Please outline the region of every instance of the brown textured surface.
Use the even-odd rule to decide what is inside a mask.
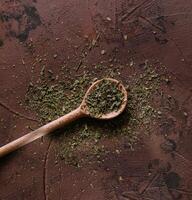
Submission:
[[[5,43],[0,49],[0,145],[4,144],[20,136],[29,131],[27,125],[37,129],[38,123],[29,119],[20,117],[18,113],[35,119],[35,114],[25,110],[20,104],[25,95],[29,82],[36,80],[41,68],[36,67],[32,75],[31,68],[36,56],[47,54],[45,63],[55,74],[59,72],[59,66],[65,62],[70,68],[66,75],[72,77],[76,74],[81,74],[83,69],[76,70],[81,59],[80,55],[85,45],[85,34],[90,41],[96,37],[97,31],[104,35],[98,47],[91,50],[83,61],[92,70],[91,65],[114,56],[123,64],[132,57],[138,64],[147,60],[158,60],[165,65],[172,76],[170,86],[162,89],[174,97],[175,101],[170,104],[171,112],[160,120],[158,127],[151,136],[145,136],[135,148],[133,153],[122,146],[120,154],[109,153],[101,164],[93,165],[78,169],[65,165],[63,161],[55,162],[54,147],[55,143],[49,138],[39,140],[6,158],[0,160],[0,199],[9,200],[33,199],[78,200],[112,200],[145,199],[162,200],[177,199],[188,200],[192,199],[192,149],[191,145],[192,139],[191,133],[192,119],[192,52],[191,48],[192,42],[192,0],[186,0],[101,0],[57,0],[53,1],[49,0],[26,1],[16,0],[0,0],[0,37]],[[162,151],[162,144],[170,147],[170,142],[174,148],[167,152]],[[35,48],[31,50],[26,46],[32,39]],[[100,53],[103,48],[108,53],[103,57]],[[123,41],[123,34],[127,34],[128,40]],[[126,69],[121,77],[126,79]],[[165,141],[164,135],[169,135],[169,140]],[[58,54],[57,59],[52,58],[54,54]],[[110,16],[111,22],[105,19]],[[61,38],[57,42],[55,38]],[[74,48],[75,44],[80,48]],[[183,116],[186,111],[187,116]]]

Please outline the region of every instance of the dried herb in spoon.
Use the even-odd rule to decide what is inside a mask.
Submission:
[[[100,116],[104,114],[107,114],[114,111],[117,111],[120,107],[122,103],[124,95],[123,94],[118,88],[118,83],[115,83],[109,80],[102,80],[91,93],[87,96],[86,101],[86,103],[88,107],[89,113],[93,116],[99,117]]]

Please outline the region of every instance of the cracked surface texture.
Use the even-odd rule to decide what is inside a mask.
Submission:
[[[156,67],[164,82],[159,87],[158,94],[153,99],[152,103],[158,111],[158,117],[149,134],[144,133],[143,128],[138,129],[139,139],[133,151],[125,141],[120,139],[102,140],[101,147],[89,162],[84,162],[83,167],[76,167],[65,163],[56,153],[58,142],[57,137],[49,136],[36,141],[0,160],[0,200],[43,200],[126,200],[130,199],[159,200],[192,200],[192,149],[191,145],[192,137],[192,46],[192,1],[188,0],[109,0],[105,1],[93,0],[29,0],[25,1],[17,0],[0,0],[0,146],[5,144],[40,126],[40,119],[34,110],[26,109],[25,102],[25,97],[30,85],[45,81],[56,84],[62,82],[70,83],[87,73],[93,78],[98,78],[105,74],[119,79],[126,84],[130,84],[135,74],[144,74],[146,61]],[[85,152],[87,144],[78,152]],[[103,153],[103,146],[105,146],[107,153]],[[83,154],[79,153],[80,158],[84,159]]]

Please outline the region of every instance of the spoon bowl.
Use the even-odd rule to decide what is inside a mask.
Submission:
[[[125,88],[122,83],[121,84],[118,80],[110,78],[104,78],[99,80],[98,80],[93,83],[88,89],[86,93],[80,106],[81,110],[87,115],[93,118],[107,120],[114,118],[121,114],[124,110],[126,106],[127,102],[127,92]],[[110,81],[111,83],[116,85],[121,93],[123,94],[123,99],[120,106],[118,110],[107,113],[100,116],[92,115],[90,113],[87,105],[86,102],[87,97],[95,90],[102,81],[104,81],[105,80]]]

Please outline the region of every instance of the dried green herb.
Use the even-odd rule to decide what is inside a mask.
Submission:
[[[42,82],[30,84],[25,100],[29,108],[37,113],[39,117],[44,123],[57,118],[71,111],[79,106],[91,81],[97,75],[97,78],[109,77],[124,80],[124,85],[127,86],[128,94],[128,101],[127,106],[123,114],[111,120],[103,121],[86,118],[80,120],[64,128],[61,132],[61,134],[55,135],[57,144],[55,149],[58,156],[65,161],[66,164],[80,167],[96,161],[100,162],[102,160],[102,156],[106,155],[108,150],[112,151],[107,145],[104,146],[106,139],[108,144],[123,146],[133,149],[135,148],[135,143],[145,134],[149,134],[156,120],[159,116],[157,108],[154,104],[154,97],[161,99],[161,84],[165,83],[165,76],[159,75],[155,66],[146,63],[143,69],[134,74],[130,74],[125,80],[120,74],[120,67],[117,69],[106,68],[98,63],[97,68],[97,74],[90,74],[87,72],[82,76],[75,79],[73,76],[71,80],[64,78],[65,82],[49,82],[49,81],[46,69],[45,70],[45,74],[40,81]],[[101,75],[99,76],[99,71]]]
[[[90,114],[97,117],[114,111],[117,111],[120,107],[122,103],[124,94],[118,89],[118,83],[115,83],[109,80],[104,80],[106,79],[102,80],[90,94],[86,99],[86,101]]]
[[[33,85],[33,84],[29,86],[25,99],[26,104],[32,109],[37,112],[38,115],[43,122],[46,122],[51,121],[63,115],[68,113],[80,105],[81,102],[85,93],[85,87],[86,89],[89,82],[88,83],[88,78],[84,76],[81,77],[70,84],[65,83],[61,83],[50,85],[46,83],[41,83],[41,85]]]

